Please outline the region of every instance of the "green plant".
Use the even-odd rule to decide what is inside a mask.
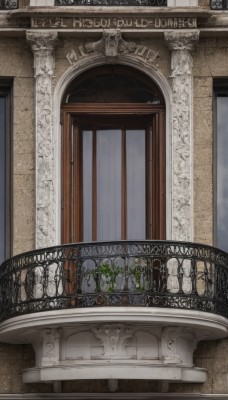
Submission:
[[[122,268],[118,267],[112,267],[110,264],[106,263],[103,263],[99,264],[98,268],[100,279],[102,276],[106,278],[106,282],[105,283],[109,286],[107,291],[109,292],[113,292],[115,289],[116,281],[116,277],[122,272]]]

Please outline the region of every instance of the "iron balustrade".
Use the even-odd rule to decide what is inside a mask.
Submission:
[[[210,0],[210,5],[212,10],[227,10],[228,8],[228,0]]]
[[[25,314],[53,310],[75,308],[107,306],[122,306],[163,307],[211,312],[228,318],[228,254],[215,248],[205,245],[182,242],[160,241],[123,241],[119,242],[100,242],[72,244],[37,250],[16,256],[4,262],[0,269],[0,313],[1,321]]]
[[[9,10],[18,8],[18,0],[0,0],[0,10]]]
[[[162,7],[167,6],[167,0],[55,0],[55,5],[58,6],[77,6],[81,5],[88,6],[147,6]]]

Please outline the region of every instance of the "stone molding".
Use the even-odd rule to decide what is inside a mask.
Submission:
[[[30,31],[26,33],[28,42],[34,55],[34,74],[36,86],[36,92],[35,111],[36,119],[35,123],[36,139],[36,248],[47,247],[55,244],[55,204],[54,187],[55,183],[54,152],[53,122],[52,87],[52,80],[54,75],[55,67],[54,50],[57,43],[57,32],[44,32]]]
[[[198,0],[168,0],[167,2],[167,6],[170,7],[187,7],[198,6]],[[30,0],[30,6],[34,6],[39,7],[43,6],[47,7],[54,6],[54,0]]]
[[[191,394],[185,393],[70,393],[44,393],[40,394],[32,393],[26,394],[0,394],[0,400],[45,400],[43,399],[50,400],[62,399],[67,400],[153,400],[151,399],[160,400],[184,400],[216,400],[227,399],[227,394],[203,394],[195,393]]]
[[[158,326],[171,326],[193,327],[195,336],[197,332],[197,340],[211,340],[225,338],[228,334],[228,320],[221,316],[215,314],[190,310],[182,310],[151,307],[100,307],[98,308],[79,308],[63,310],[56,310],[26,314],[22,316],[11,318],[1,323],[0,328],[0,341],[14,344],[25,343],[30,343],[36,339],[37,329],[44,329],[47,327],[59,327],[79,325],[86,323],[106,324],[110,322],[118,324],[129,323],[149,324],[152,323]]]
[[[169,31],[165,33],[165,41],[167,45],[172,52],[171,69],[172,88],[173,98],[172,122],[173,126],[172,151],[172,239],[176,240],[193,241],[193,182],[192,159],[193,136],[192,119],[193,113],[192,90],[192,70],[193,62],[191,53],[200,36],[198,31],[186,32],[179,32]]]

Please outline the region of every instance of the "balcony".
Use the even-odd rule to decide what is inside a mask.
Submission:
[[[0,292],[1,306],[0,341],[11,343],[33,343],[36,355],[36,366],[23,372],[23,382],[55,381],[77,379],[149,379],[190,382],[204,382],[206,378],[206,370],[193,366],[193,353],[199,341],[223,338],[228,335],[228,255],[213,247],[192,243],[161,241],[149,241],[123,242],[100,242],[72,244],[37,250],[16,256],[3,263],[0,270]]]

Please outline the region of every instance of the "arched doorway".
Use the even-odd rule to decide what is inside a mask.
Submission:
[[[104,240],[124,240],[165,239],[165,106],[163,96],[155,83],[142,73],[132,68],[118,65],[108,65],[90,69],[79,76],[69,85],[64,94],[61,109],[62,139],[62,243],[81,241]]]

